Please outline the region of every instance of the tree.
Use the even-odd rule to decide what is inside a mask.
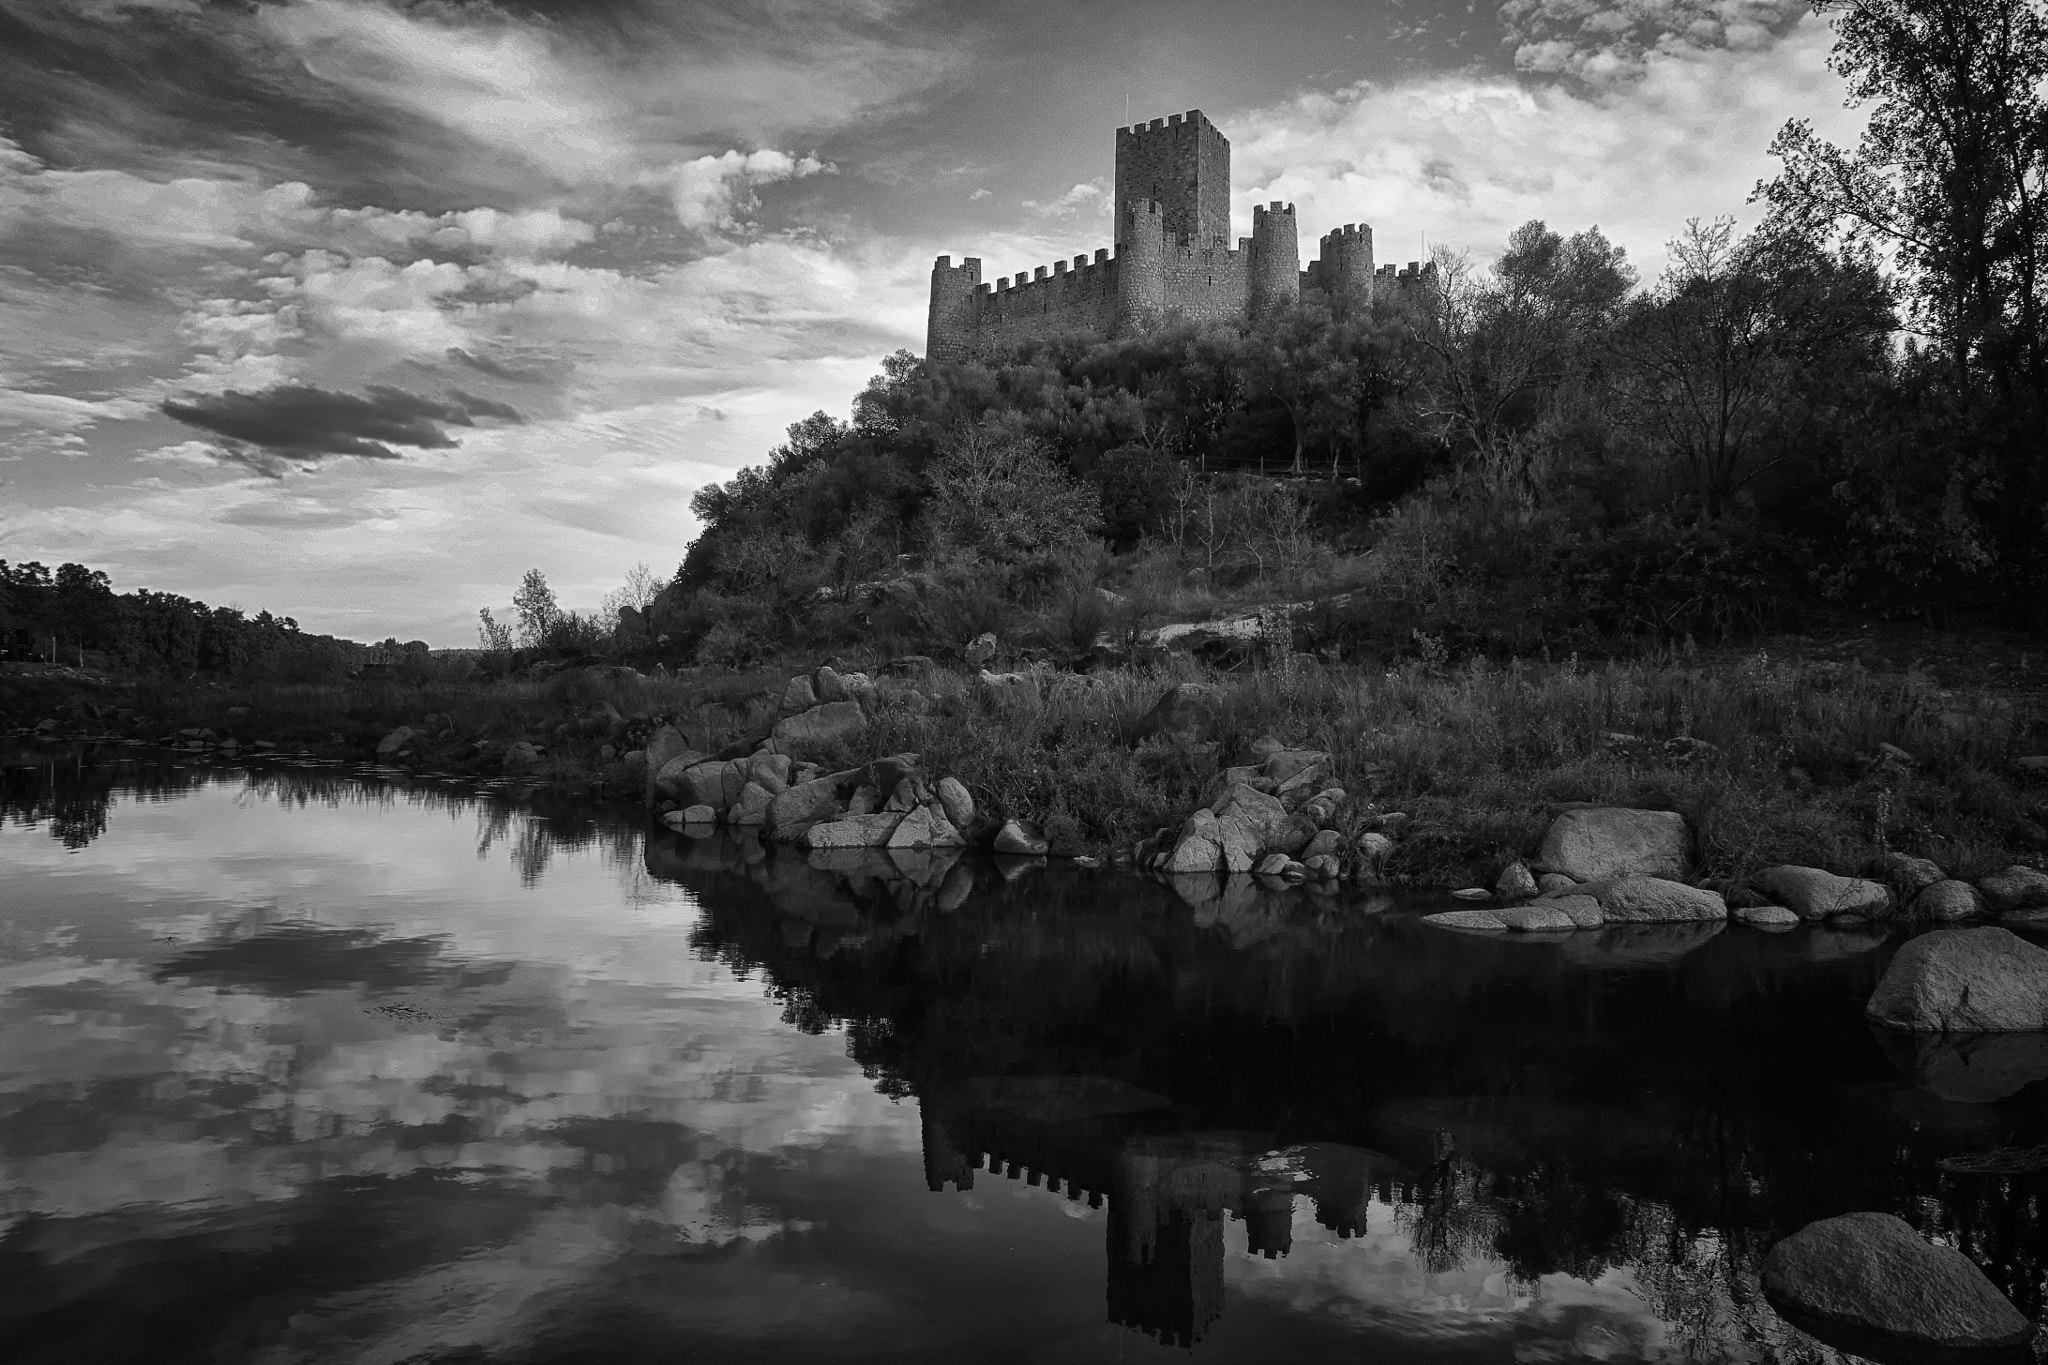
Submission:
[[[489,608],[479,608],[479,633],[482,646],[485,650],[499,654],[509,654],[514,646],[513,636],[510,628],[496,620]]]
[[[616,624],[621,610],[627,608],[642,612],[652,603],[665,585],[658,579],[649,565],[644,562],[635,563],[627,572],[623,585],[608,592],[602,600],[599,615],[603,621]]]
[[[1949,489],[1944,515],[1994,520],[2008,557],[2040,561],[2040,510],[2048,498],[2048,314],[2042,293],[2048,286],[2048,5],[2042,0],[1817,0],[1816,10],[1836,18],[1832,67],[1847,80],[1852,99],[1870,108],[1865,130],[1853,151],[1819,139],[1806,121],[1788,122],[1772,145],[1783,169],[1757,192],[1788,233],[1870,245],[1896,262],[1903,275],[1909,327],[1928,344],[1908,360],[1942,375],[1949,393],[1924,425],[1940,436],[1917,452],[1918,460],[1946,463],[1931,484]]]
[[[562,616],[561,608],[540,570],[536,568],[526,571],[521,586],[514,594],[513,603],[518,620],[521,644],[531,647],[544,644]]]
[[[1247,340],[1246,359],[1253,390],[1274,400],[1286,409],[1294,432],[1290,473],[1306,474],[1305,451],[1310,442],[1325,442],[1335,451],[1342,444],[1352,410],[1351,390],[1356,380],[1356,365],[1328,311],[1316,305],[1298,305],[1281,310],[1269,324]]]
[[[1564,239],[1534,219],[1513,232],[1504,253],[1491,270],[1479,270],[1466,255],[1439,248],[1431,271],[1413,286],[1413,337],[1422,363],[1405,399],[1416,424],[1446,445],[1468,447],[1483,487],[1493,494],[1527,504],[1538,493],[1539,424],[1559,390],[1582,377],[1593,354],[1590,343],[1603,331],[1635,282],[1623,249],[1609,243],[1596,227]]]
[[[927,512],[926,539],[939,556],[964,553],[1000,564],[1077,548],[1096,532],[1101,516],[1096,490],[1068,478],[1038,442],[986,424],[957,433],[931,475],[932,497]]]
[[[1653,291],[1632,301],[1615,333],[1615,384],[1623,415],[1655,448],[1680,464],[1705,516],[1711,518],[1764,468],[1768,450],[1785,451],[1800,443],[1805,428],[1863,379],[1883,373],[1886,342],[1893,326],[1888,290],[1869,261],[1851,252],[1830,257],[1809,240],[1764,231],[1737,241],[1732,218],[1708,222],[1693,218],[1669,247],[1671,262]]]

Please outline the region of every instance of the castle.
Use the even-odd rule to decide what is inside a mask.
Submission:
[[[1376,282],[1389,285],[1416,277],[1416,263],[1397,275],[1392,265],[1375,269],[1371,227],[1350,223],[1321,237],[1319,259],[1301,269],[1294,205],[1277,202],[1253,207],[1253,235],[1230,246],[1230,143],[1198,110],[1117,130],[1115,142],[1115,247],[1022,274],[983,284],[980,258],[937,257],[931,278],[926,357],[957,361],[1032,339],[1074,334],[1105,338],[1132,334],[1172,316],[1199,322],[1254,322],[1306,296],[1318,297],[1339,317],[1371,300]]]

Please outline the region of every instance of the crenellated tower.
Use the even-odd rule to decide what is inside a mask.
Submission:
[[[1248,312],[1252,322],[1260,322],[1299,300],[1300,268],[1295,206],[1276,201],[1253,208],[1253,233],[1250,244]]]
[[[952,267],[950,255],[941,255],[936,260],[931,276],[926,355],[932,359],[961,360],[972,354],[977,340],[981,263],[980,258],[966,257],[958,268]]]
[[[1115,209],[1119,232],[1129,212],[1147,200],[1158,203],[1164,234],[1169,239],[1185,238],[1198,248],[1228,243],[1230,232],[1230,142],[1198,109],[1117,130],[1115,142]]]

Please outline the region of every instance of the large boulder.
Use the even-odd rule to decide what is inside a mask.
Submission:
[[[1751,879],[1757,890],[1809,921],[1837,914],[1882,915],[1891,905],[1891,892],[1881,883],[1865,879],[1843,877],[1817,868],[1781,864],[1763,869]]]
[[[1899,948],[1865,1009],[1866,1018],[1881,1026],[1914,1032],[2019,1032],[2048,1030],[2048,952],[2003,928],[1990,926],[1968,929],[1945,929],[1921,935]]]
[[[866,733],[868,722],[859,705],[851,700],[821,704],[795,715],[787,716],[774,726],[772,737],[776,751],[799,759],[817,756],[855,742]]]
[[[780,711],[786,715],[799,714],[810,709],[821,701],[844,700],[843,696],[821,698],[816,692],[811,678],[804,675],[796,675],[789,679],[780,702]]]
[[[758,827],[766,824],[775,793],[755,781],[751,780],[745,783],[728,810],[728,821],[735,826]]]
[[[674,780],[672,796],[679,804],[685,806],[700,804],[709,806],[718,811],[724,811],[736,801],[749,779],[749,764],[746,760],[701,761],[684,769]],[[668,784],[662,781],[665,791]]]
[[[1532,867],[1538,871],[1562,873],[1582,882],[1633,876],[1681,878],[1688,872],[1692,834],[1683,816],[1674,812],[1612,807],[1580,807],[1561,812],[1546,833]]]
[[[1217,872],[1223,857],[1219,824],[1212,812],[1201,808],[1189,817],[1160,870],[1170,875]]]
[[[2015,864],[1979,880],[1978,887],[1990,909],[1999,914],[2027,908],[2048,907],[2048,873],[2022,865]]]
[[[397,727],[382,738],[376,746],[376,757],[382,759],[391,757],[412,746],[417,734],[411,727],[402,725]]]
[[[1225,870],[1231,872],[1249,872],[1264,852],[1272,851],[1289,827],[1289,813],[1278,798],[1242,783],[1230,787],[1210,809],[1216,820],[1215,839],[1220,849]]]
[[[1003,854],[1029,856],[1045,855],[1050,847],[1044,835],[1033,825],[1013,819],[1005,822],[997,832],[993,845],[994,853]]]
[[[1850,1328],[1918,1346],[1958,1349],[2020,1346],[2032,1337],[2032,1326],[1966,1255],[1928,1242],[1902,1220],[1888,1213],[1856,1212],[1814,1222],[1773,1246],[1762,1264],[1762,1282],[1770,1302],[1799,1326],[1806,1322]]]

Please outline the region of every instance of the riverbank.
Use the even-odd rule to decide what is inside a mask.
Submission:
[[[1408,665],[1387,669],[1298,663],[1289,670],[1214,672],[1180,656],[1155,666],[1071,674],[1038,664],[988,680],[921,661],[842,660],[874,675],[866,727],[820,761],[851,763],[914,751],[929,772],[955,775],[990,816],[1034,823],[1056,852],[1115,858],[1187,817],[1224,770],[1264,739],[1330,755],[1325,780],[1343,788],[1359,817],[1400,810],[1410,819],[1383,872],[1390,881],[1429,885],[1490,884],[1500,868],[1532,850],[1559,807],[1576,802],[1677,810],[1695,831],[1699,875],[1736,878],[1780,862],[1865,873],[1888,851],[1931,858],[1955,876],[1974,877],[2048,852],[2048,705],[2024,680],[1947,687],[1925,669],[1873,670],[1851,662],[1757,654],[1720,658]],[[334,687],[203,687],[114,680],[63,669],[9,667],[0,677],[0,720],[16,732],[117,737],[246,753],[279,750],[478,775],[507,773],[583,792],[636,796],[644,788],[625,760],[665,724],[706,754],[749,749],[775,724],[794,664],[745,672],[706,669],[650,676],[622,667],[587,667],[545,678],[405,687],[389,681]],[[1160,698],[1178,687],[1178,704],[1161,713]]]

